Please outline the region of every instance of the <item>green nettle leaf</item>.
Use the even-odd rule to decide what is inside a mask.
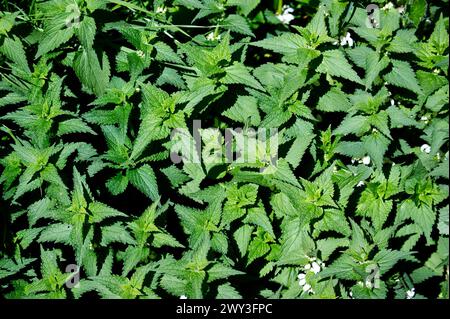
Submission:
[[[102,229],[102,235],[101,244],[102,246],[106,246],[110,244],[110,243],[117,242],[124,244],[134,244],[135,242],[134,240],[129,233],[121,223],[117,223],[110,226],[103,226]]]
[[[411,66],[408,62],[396,60],[392,60],[393,67],[391,72],[385,75],[384,77],[387,82],[391,84],[399,87],[408,89],[418,94],[422,92],[414,72]]]
[[[254,35],[249,26],[245,18],[239,15],[231,14],[223,21],[223,27],[231,31],[242,34],[247,35],[254,36]]]
[[[281,265],[289,264],[293,265],[306,263],[309,260],[308,257],[313,251],[314,247],[314,243],[308,233],[307,227],[303,224],[301,219],[297,218],[289,221],[285,226],[283,237],[283,242],[281,246],[281,254],[280,259],[276,262]]]
[[[333,88],[320,98],[317,107],[320,111],[329,112],[344,112],[348,111],[351,107],[351,105],[347,95],[338,88]]]
[[[90,48],[84,48],[81,52],[77,52],[73,63],[73,67],[75,72],[80,80],[88,89],[93,91],[96,95],[100,96],[104,93],[109,82],[110,72],[110,68],[108,58],[104,52],[102,56],[101,61],[98,59],[97,54],[94,49]]]
[[[399,208],[399,215],[404,219],[410,218],[419,226],[421,231],[427,238],[429,241],[436,217],[436,213],[431,207],[426,204],[422,204],[418,207],[412,200],[408,199],[401,204]]]
[[[248,123],[251,125],[257,126],[261,120],[256,99],[250,96],[239,96],[235,104],[230,108],[221,114],[237,122],[244,123]]]
[[[80,41],[82,46],[86,48],[91,48],[93,45],[96,32],[96,26],[95,21],[92,17],[88,17],[86,16],[80,23],[78,28],[75,31]]]
[[[257,237],[253,239],[249,245],[248,250],[249,251],[248,256],[248,264],[252,263],[254,260],[263,256],[269,252],[270,248],[269,244],[268,244],[261,239]]]
[[[244,274],[243,272],[235,270],[224,265],[220,264],[215,264],[207,271],[208,275],[208,282],[211,282],[215,280],[227,278],[237,275]]]
[[[96,135],[96,132],[92,130],[89,126],[80,119],[71,119],[60,123],[58,129],[57,135],[60,136],[67,134],[76,133],[89,133],[95,135]]]
[[[280,36],[270,38],[253,43],[252,45],[276,52],[284,55],[290,57],[294,56],[296,58],[298,53],[298,49],[306,46],[306,40],[299,35],[290,33],[285,33]]]
[[[225,68],[226,75],[222,80],[223,83],[228,84],[242,84],[250,86],[250,87],[264,91],[264,89],[258,81],[252,76],[247,68],[243,64],[239,63],[234,63],[233,65]]]
[[[441,235],[449,235],[449,206],[446,206],[440,210],[438,228]]]
[[[360,115],[355,115],[357,116],[347,116],[336,129],[335,128],[334,134],[339,135],[347,135],[352,134],[361,135],[367,131],[368,131],[370,127],[368,121],[368,117]]]
[[[242,297],[236,289],[229,284],[223,284],[218,287],[218,290],[216,298],[219,299],[242,299]]]
[[[14,36],[14,40],[9,38],[6,38],[1,48],[0,47],[0,52],[6,56],[10,60],[14,62],[17,67],[26,72],[31,73],[28,63],[25,51],[22,43],[18,37]]]
[[[146,164],[136,169],[132,169],[127,172],[127,176],[131,184],[141,191],[151,199],[153,200],[157,200],[159,196],[158,187],[155,175],[153,170],[150,165]]]
[[[253,227],[249,225],[243,225],[239,229],[238,228],[234,234],[234,238],[241,254],[241,256],[243,256],[247,253],[248,245],[249,245],[254,227]]]
[[[54,50],[58,48],[63,44],[69,41],[73,37],[74,33],[74,28],[70,27],[66,28],[61,26],[61,21],[56,20],[51,24],[46,28],[45,28],[42,34],[42,38],[39,44],[38,50],[36,54],[36,59],[44,55],[49,52]]]
[[[361,84],[363,83],[359,76],[353,69],[346,58],[343,52],[339,50],[332,50],[323,52],[323,59],[321,63],[317,69],[318,72],[327,74],[333,76],[341,77],[348,80]]]
[[[369,186],[361,195],[357,208],[356,212],[357,214],[371,218],[376,229],[380,230],[387,219],[389,214],[392,210],[393,204],[392,200],[384,200],[381,198],[376,196],[373,192]]]
[[[56,0],[22,1],[0,1],[0,299],[118,299],[201,298],[246,299],[447,299],[449,295],[449,186],[449,42],[447,1],[375,1],[372,7],[360,1],[162,0]],[[185,303],[183,312],[199,314],[201,309]]]

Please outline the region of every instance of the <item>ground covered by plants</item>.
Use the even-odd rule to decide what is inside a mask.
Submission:
[[[2,1],[0,5],[0,182],[2,189],[0,204],[0,292],[6,298],[244,298],[448,298],[449,207],[448,202],[448,114],[448,1],[443,1],[239,0],[95,0]]]

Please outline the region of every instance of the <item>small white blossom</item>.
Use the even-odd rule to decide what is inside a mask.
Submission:
[[[187,296],[183,295],[179,297],[181,298],[179,299],[188,299]]]
[[[216,36],[215,33],[216,32],[212,32],[210,33],[206,36],[206,38],[209,42],[210,41],[220,40],[221,36],[220,35]]]
[[[351,34],[348,32],[347,32],[345,37],[341,37],[341,42],[339,43],[343,46],[347,44],[348,44],[349,47],[352,47],[354,45],[354,41],[351,37]]]
[[[311,264],[308,264],[304,266],[304,269],[307,270],[311,269]]]
[[[155,12],[159,14],[162,14],[166,12],[167,10],[168,9],[163,6],[159,6],[161,7],[157,7]]]
[[[388,10],[394,8],[394,4],[391,2],[387,3],[382,9],[384,10]]]
[[[363,186],[365,184],[364,181],[359,181],[357,185],[355,186],[359,187]]]
[[[139,50],[135,52],[137,53],[136,54],[141,58],[144,58],[145,57],[145,53],[143,51]]]
[[[369,165],[371,161],[371,160],[370,156],[366,156],[362,158],[362,163],[365,165]]]
[[[300,273],[298,276],[299,281],[299,285],[302,286],[304,286],[306,283],[306,274],[304,273]]]
[[[431,146],[427,144],[423,144],[420,148],[421,152],[427,153],[428,155],[431,151]]]
[[[405,7],[403,6],[401,6],[397,8],[397,11],[401,14],[403,14],[405,11]]]
[[[412,288],[406,292],[407,298],[408,299],[412,299],[415,295],[415,288]]]
[[[393,106],[395,105],[395,101],[392,99],[390,99],[390,103],[392,107]]]
[[[303,291],[306,292],[307,292],[311,291],[311,287],[312,289],[311,285],[307,284],[306,283],[303,287]]]
[[[428,121],[428,117],[426,116],[422,116],[420,120],[423,121]]]
[[[313,262],[312,265],[312,270],[314,273],[315,274],[319,273],[321,269],[321,268],[317,262]]]
[[[286,5],[282,7],[283,11],[282,13],[277,15],[277,18],[284,24],[288,24],[293,20],[295,19],[294,15],[291,14],[294,12],[294,9]]]

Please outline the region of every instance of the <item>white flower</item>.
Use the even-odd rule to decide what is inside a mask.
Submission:
[[[354,41],[351,37],[351,34],[348,32],[347,32],[345,37],[341,37],[341,45],[343,46],[347,44],[351,47],[354,45]]]
[[[301,272],[298,276],[299,281],[299,285],[302,286],[304,286],[306,283],[306,274],[302,273]]]
[[[420,148],[421,152],[427,153],[428,155],[431,151],[431,146],[427,144],[423,144]]]
[[[288,24],[293,20],[295,19],[294,15],[291,14],[294,12],[294,9],[286,5],[282,7],[283,11],[282,13],[277,15],[277,18],[284,24]]]
[[[349,293],[350,298],[354,299],[353,298],[353,294],[351,290]]]
[[[183,295],[179,297],[181,298],[179,299],[188,299],[187,296]]]
[[[353,164],[359,159],[353,158],[352,158],[351,161],[352,165]]]
[[[412,299],[415,295],[415,288],[412,288],[406,292],[407,298],[408,299]]]
[[[355,186],[359,187],[363,186],[365,184],[364,181],[359,181],[357,185]]]
[[[306,283],[303,287],[303,291],[306,292],[307,292],[311,291],[311,287],[312,289],[311,285],[307,284]]]
[[[429,118],[427,116],[423,116],[419,119],[422,121],[426,124],[430,123],[429,122]]]
[[[144,58],[145,57],[145,53],[143,51],[139,50],[137,50],[136,53],[140,58]]]
[[[216,32],[212,32],[206,36],[206,38],[209,42],[210,41],[220,40],[221,36],[220,35],[216,36],[215,33]]]
[[[392,99],[390,99],[390,103],[392,107],[393,106],[395,105],[395,101]]]
[[[313,262],[312,265],[312,270],[314,273],[315,274],[319,273],[321,269],[321,268],[317,262]]]
[[[159,6],[161,7],[157,7],[155,12],[159,14],[162,14],[166,12],[167,10],[168,9],[163,6]]]
[[[308,264],[304,266],[304,269],[307,270],[311,269],[311,264]]]
[[[362,158],[362,163],[365,165],[369,165],[371,161],[371,160],[370,156],[366,156]]]
[[[388,10],[394,8],[394,4],[391,2],[389,2],[389,3],[385,5],[382,9],[384,10]]]

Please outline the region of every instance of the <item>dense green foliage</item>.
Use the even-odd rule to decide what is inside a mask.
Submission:
[[[6,298],[165,298],[170,297],[211,298],[448,298],[449,207],[448,202],[448,134],[448,1],[371,1],[380,9],[368,14],[365,8],[372,2],[332,0],[317,1],[205,0],[40,0],[36,1],[0,1],[0,187],[0,292]],[[275,147],[269,147],[250,134],[237,132],[232,147],[237,153],[245,141],[257,144],[252,161],[227,161],[224,156],[226,147],[215,129],[238,128],[278,128]],[[174,163],[170,155],[178,141],[170,137],[174,129],[192,129],[194,120],[201,120],[201,154],[194,153],[198,161]],[[78,274],[69,271],[71,264],[80,266]]]

